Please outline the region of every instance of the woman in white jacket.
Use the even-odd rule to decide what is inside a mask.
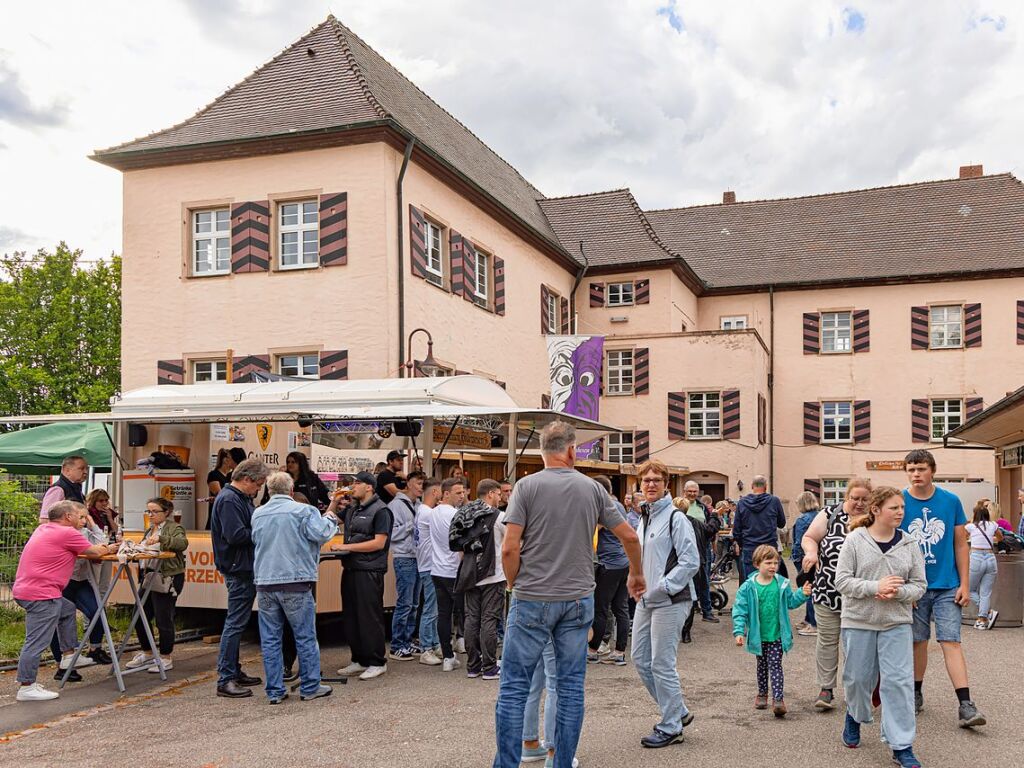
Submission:
[[[847,711],[842,738],[847,747],[856,748],[860,743],[860,725],[872,722],[872,693],[879,682],[882,707],[882,733],[893,752],[893,760],[903,768],[921,768],[912,748],[916,732],[913,670],[912,605],[924,595],[927,585],[923,555],[917,543],[898,529],[904,515],[904,500],[900,491],[891,487],[880,487],[871,492],[868,515],[853,522],[838,559],[835,583],[843,598],[841,619],[842,639],[846,661],[843,674]]]

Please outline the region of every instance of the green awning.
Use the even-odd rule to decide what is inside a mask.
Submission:
[[[59,472],[63,458],[70,455],[79,455],[84,457],[91,467],[103,471],[109,471],[112,465],[112,447],[107,435],[112,426],[101,422],[61,422],[0,434],[0,467],[11,474],[55,474]]]

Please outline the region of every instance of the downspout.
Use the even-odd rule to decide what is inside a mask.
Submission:
[[[410,138],[406,146],[403,161],[397,181],[396,188],[397,210],[397,239],[398,261],[398,295],[399,299],[398,316],[398,356],[399,378],[404,378],[406,373],[405,368],[405,311],[404,292],[405,282],[404,259],[404,219],[403,183],[415,141],[414,137]]]
[[[580,271],[577,275],[570,295],[570,313],[574,320],[572,331],[578,334],[578,316],[576,310],[576,292],[589,267],[589,261],[585,254],[582,239],[579,243],[579,248],[584,264]]]
[[[769,428],[768,432],[769,448],[769,486],[774,494],[776,490],[774,483],[774,455],[775,451],[774,432],[774,348],[775,326],[774,301],[774,286],[769,284],[770,322],[770,340],[768,386],[768,412]]]

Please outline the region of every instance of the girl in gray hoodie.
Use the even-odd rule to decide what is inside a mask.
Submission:
[[[913,670],[912,605],[924,595],[927,585],[923,555],[916,541],[898,530],[904,515],[904,500],[900,491],[891,487],[879,487],[872,492],[867,515],[853,523],[839,555],[835,580],[836,587],[843,597],[841,618],[842,640],[846,659],[843,675],[847,706],[846,719],[842,737],[847,747],[856,748],[860,741],[860,724],[872,722],[872,694],[878,682],[882,706],[882,733],[893,752],[893,760],[903,768],[921,768],[912,748],[916,730]]]

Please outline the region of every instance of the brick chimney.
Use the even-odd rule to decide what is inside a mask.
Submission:
[[[723,204],[732,204],[736,202],[736,195],[734,191],[724,191],[722,200]]]
[[[960,166],[959,173],[959,179],[981,178],[984,174],[982,165],[967,165],[965,166]]]

